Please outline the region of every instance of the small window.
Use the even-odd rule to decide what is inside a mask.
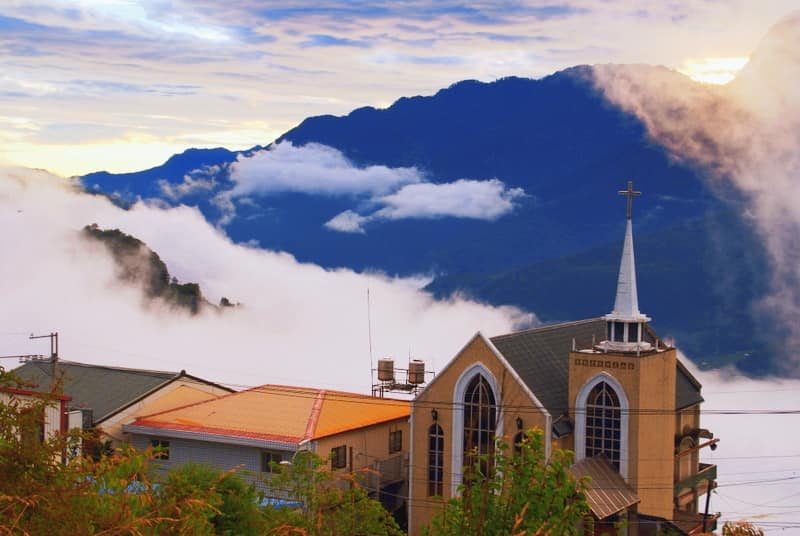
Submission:
[[[261,453],[261,472],[270,473],[276,473],[280,471],[280,464],[283,458],[281,453],[277,452],[263,451]]]
[[[170,456],[170,441],[161,439],[151,439],[151,446],[154,451],[154,458],[162,460],[169,460]]]
[[[336,447],[331,450],[331,467],[334,469],[339,469],[347,467],[347,448],[345,444],[340,446]]]
[[[624,332],[625,324],[622,322],[614,322],[614,341],[621,342],[625,342],[624,336]]]
[[[389,431],[389,452],[390,454],[398,452],[402,450],[402,430]]]

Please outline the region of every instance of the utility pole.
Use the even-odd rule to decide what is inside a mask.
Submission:
[[[58,361],[58,332],[52,332],[46,335],[30,335],[28,339],[33,339],[50,338],[50,354],[51,364],[52,386],[55,387],[57,381]]]

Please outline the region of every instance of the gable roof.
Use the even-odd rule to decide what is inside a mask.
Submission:
[[[311,388],[274,385],[262,385],[248,390],[138,418],[124,430],[136,433],[158,432],[161,436],[176,432],[182,435],[202,436],[203,439],[222,442],[257,444],[263,443],[276,444],[286,447],[298,446],[303,442],[389,421],[406,418],[410,415],[410,402],[401,400],[381,399],[359,394]]]
[[[550,325],[493,337],[491,341],[523,380],[553,416],[558,416],[566,413],[571,404],[568,399],[569,379],[569,353],[573,347],[573,339],[577,348],[585,348],[606,338],[606,322],[602,317]],[[676,409],[681,409],[703,401],[700,391],[701,385],[678,359],[677,361],[676,380]],[[644,336],[653,344],[657,337],[654,331],[648,326]]]
[[[62,375],[62,390],[65,395],[71,397],[70,409],[92,409],[94,423],[99,423],[156,390],[177,379],[185,377],[230,391],[231,389],[188,375],[183,371],[177,372],[159,371],[107,366],[88,364],[64,360],[58,360],[56,376]],[[13,371],[20,378],[34,385],[32,389],[39,390],[48,389],[53,381],[53,369],[51,360],[28,361]]]

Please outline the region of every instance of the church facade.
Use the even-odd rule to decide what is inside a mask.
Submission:
[[[700,424],[701,385],[678,359],[676,349],[661,341],[649,325],[650,318],[639,311],[636,281],[630,202],[635,193],[630,182],[626,191],[619,192],[628,196],[628,215],[615,302],[612,312],[602,317],[542,327],[488,338],[478,332],[412,402],[411,423],[409,534],[418,536],[449,498],[457,494],[472,453],[492,453],[495,441],[502,437],[510,444],[525,430],[536,427],[544,431],[547,449],[559,448],[575,451],[574,475],[591,477],[587,496],[598,532],[624,519],[629,534],[653,534],[665,528],[688,535],[714,528],[715,516],[705,514],[698,499],[715,487],[716,466],[699,463],[699,452],[705,445],[715,449],[717,440]]]

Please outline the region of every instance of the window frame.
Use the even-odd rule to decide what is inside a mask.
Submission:
[[[575,460],[579,461],[586,458],[586,404],[591,391],[599,382],[605,382],[613,389],[617,396],[620,404],[621,417],[620,430],[620,461],[619,472],[626,482],[628,478],[629,444],[629,402],[624,389],[617,379],[608,372],[603,371],[588,379],[579,390],[575,400],[575,425],[574,429],[575,439]]]
[[[434,422],[428,429],[428,496],[443,496],[444,484],[443,478],[444,474],[444,460],[445,438],[443,429],[438,423]]]
[[[389,454],[393,454],[402,451],[403,440],[402,435],[402,429],[395,430],[389,430],[389,446],[388,450]]]
[[[331,449],[330,459],[331,461],[331,468],[335,470],[336,469],[343,469],[347,467],[347,445],[340,445]]]
[[[154,452],[154,459],[162,461],[166,461],[170,460],[170,453],[171,443],[169,439],[157,438],[150,438],[150,445],[153,450],[159,448],[162,450],[159,452]]]
[[[282,452],[267,450],[260,451],[261,473],[274,474],[281,472],[279,464],[283,461],[283,456]],[[272,464],[273,463],[277,465],[274,468]]]

